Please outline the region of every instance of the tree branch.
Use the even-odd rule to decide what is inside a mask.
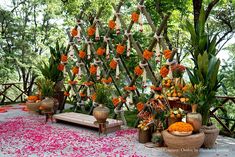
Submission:
[[[210,13],[212,9],[219,1],[220,0],[212,0],[214,1],[210,2],[205,12],[205,22],[209,16]]]

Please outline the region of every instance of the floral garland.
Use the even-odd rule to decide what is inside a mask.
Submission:
[[[64,96],[68,96],[66,97],[70,96],[70,93],[66,91],[64,92]]]
[[[121,44],[118,44],[116,50],[117,54],[122,55],[123,54],[125,50],[125,46]]]
[[[133,91],[137,89],[136,86],[126,86],[125,85],[124,90],[130,91]]]
[[[74,27],[71,31],[71,36],[73,37],[77,36],[78,32]]]
[[[118,62],[113,59],[112,59],[109,65],[111,69],[116,69]]]
[[[68,80],[70,81],[67,82],[71,85],[73,85],[77,84],[77,81]]]
[[[97,69],[98,68],[94,65],[91,65],[89,70],[91,75],[96,75]]]
[[[88,26],[87,33],[89,36],[93,36],[95,33],[96,29],[95,28],[90,26],[89,28]]]
[[[83,85],[87,86],[91,86],[95,83],[91,81],[86,81],[88,82],[84,82]]]
[[[59,63],[57,67],[57,68],[59,71],[63,71],[65,66],[63,65],[65,64]]]
[[[101,47],[99,47],[96,52],[96,53],[98,56],[102,56],[105,52],[105,49]]]
[[[131,18],[133,22],[137,23],[139,19],[139,14],[135,12],[134,11],[131,15]]]
[[[148,50],[144,50],[143,54],[143,58],[147,59],[145,60],[150,60],[152,57],[154,53]]]
[[[137,103],[136,107],[138,111],[139,112],[143,110],[144,108],[144,103],[142,102],[138,102],[140,103]]]
[[[101,82],[107,84],[111,83],[112,82],[112,78],[110,76],[108,79],[104,78],[101,79]]]
[[[140,76],[143,74],[143,70],[139,65],[135,67],[134,71],[135,75]]]
[[[80,50],[78,55],[79,55],[80,58],[83,59],[86,57],[86,53],[82,50]]]
[[[169,59],[171,57],[172,51],[170,50],[164,50],[163,54],[164,54],[165,59]]]
[[[109,28],[113,30],[115,29],[116,25],[115,21],[114,20],[110,20],[108,24]]]
[[[80,97],[84,97],[82,98],[86,97],[86,94],[82,92],[79,93]]]
[[[168,131],[171,132],[175,131],[184,132],[189,132],[193,131],[193,128],[191,124],[183,122],[177,122],[173,124],[168,127]]]
[[[72,69],[72,71],[73,75],[74,75],[78,74],[79,70],[80,69],[76,66],[75,65]]]
[[[117,106],[121,101],[119,97],[117,98],[113,98],[112,101],[113,104],[116,108]]]
[[[169,71],[169,70],[166,66],[162,66],[160,70],[160,75],[164,78],[168,75]]]
[[[154,86],[149,87],[152,88],[150,89],[154,91],[161,92],[162,91],[162,87],[157,87],[153,85]]]
[[[96,93],[93,93],[91,96],[91,100],[94,101],[95,101],[97,97]]]
[[[61,62],[65,63],[69,60],[68,59],[67,55],[63,54],[61,56]]]

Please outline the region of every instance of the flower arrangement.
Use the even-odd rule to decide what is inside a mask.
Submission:
[[[86,94],[82,92],[79,93],[80,97],[84,98],[85,96],[86,98]]]
[[[125,50],[125,46],[121,44],[118,44],[116,48],[116,50],[117,54],[122,55],[123,54]]]
[[[162,87],[157,87],[153,85],[149,87],[152,89],[150,90],[153,90],[155,92],[161,92],[162,91]]]
[[[77,36],[78,32],[77,29],[73,28],[71,31],[71,33],[72,37],[73,37]]]
[[[34,102],[40,99],[39,98],[39,97],[35,95],[31,95],[33,96],[28,96],[27,100],[30,101],[34,101]]]
[[[172,66],[171,67],[171,68],[173,75],[174,78],[179,78],[183,76],[183,72],[184,73],[186,68],[182,65],[180,64],[176,64]]]
[[[180,108],[175,108],[170,110],[170,113],[169,117],[172,118],[181,118],[185,115],[185,111]]]
[[[141,121],[140,120],[140,125],[139,123],[138,128],[142,129],[143,130],[148,130],[149,129],[151,124],[153,123],[154,119],[155,118],[151,115],[149,115],[148,118]]]
[[[165,59],[169,59],[171,57],[172,51],[170,50],[164,50],[163,54],[164,54]]]
[[[96,97],[97,97],[96,93],[93,93],[91,96],[91,100],[95,102],[96,101]]]
[[[72,69],[72,71],[73,75],[74,75],[78,74],[79,70],[80,69],[76,66],[75,65]]]
[[[143,58],[147,59],[145,60],[150,60],[152,57],[154,53],[148,50],[144,50],[143,54]]]
[[[96,53],[98,56],[102,56],[105,52],[105,49],[101,47],[99,47],[96,52]]]
[[[138,102],[140,103],[137,103],[136,107],[139,113],[140,112],[144,109],[144,103],[142,102]]]
[[[111,69],[116,69],[118,63],[116,63],[118,62],[114,60],[114,59],[112,59],[109,65]]]
[[[91,75],[95,75],[97,71],[97,67],[95,65],[91,65],[89,70]]]
[[[113,104],[116,108],[117,106],[121,101],[119,97],[115,98],[113,98],[112,101]]]
[[[139,19],[139,14],[135,12],[134,11],[131,15],[131,18],[133,22],[137,23]]]
[[[88,26],[87,33],[89,36],[93,36],[95,33],[95,28],[90,26],[89,28]]]
[[[114,20],[110,20],[108,24],[109,28],[113,30],[116,26],[116,24]]]
[[[203,103],[205,99],[205,93],[206,87],[201,84],[203,83],[198,83],[200,84],[195,84],[194,86],[192,85],[188,85],[185,87],[185,91],[184,96],[189,100],[187,101],[191,104],[194,104],[201,105],[201,103]]]
[[[78,55],[79,55],[80,58],[83,59],[86,57],[86,53],[84,51],[80,50]]]
[[[183,122],[177,122],[173,124],[168,127],[168,131],[171,132],[175,131],[182,132],[189,132],[193,131],[193,128],[191,124]]]
[[[134,70],[135,75],[140,76],[143,74],[143,70],[140,66],[136,66]]]

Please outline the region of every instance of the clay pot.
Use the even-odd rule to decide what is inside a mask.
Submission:
[[[203,125],[201,128],[201,131],[204,132],[205,135],[205,139],[203,145],[205,148],[213,148],[214,145],[217,137],[219,133],[219,129],[218,128],[217,129],[215,125],[207,126]]]
[[[151,133],[150,129],[144,130],[143,129],[139,129],[138,134],[138,138],[140,143],[146,143],[151,141]]]
[[[192,106],[192,112],[187,114],[186,118],[186,122],[191,124],[193,127],[194,128],[193,132],[198,133],[200,131],[202,123],[202,118],[201,114],[196,112],[197,106],[198,105],[194,104]]]
[[[202,132],[195,134],[187,136],[180,136],[174,135],[170,133],[166,130],[165,130],[161,132],[165,143],[169,148],[180,149],[199,149],[202,145],[204,141],[205,137],[204,133]]]
[[[98,106],[95,108],[94,108],[93,112],[93,116],[94,116],[98,123],[105,123],[109,115],[110,110],[108,110],[110,109],[106,107],[102,104],[98,104],[100,105]]]

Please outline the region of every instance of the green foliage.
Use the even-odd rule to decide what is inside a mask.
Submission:
[[[36,80],[36,84],[41,92],[42,97],[52,97],[54,94],[54,82],[51,81],[51,80],[43,78],[39,78]]]
[[[189,88],[184,94],[185,97],[189,99],[189,101],[187,101],[191,104],[203,105],[205,101],[205,92],[206,88],[201,84],[203,83],[198,83],[200,84],[196,84],[193,86],[189,87]]]
[[[109,90],[108,86],[106,86],[102,84],[96,84],[96,99],[95,101],[100,104],[106,105],[110,102],[111,92]]]
[[[43,61],[38,65],[38,69],[40,70],[42,74],[45,78],[50,80],[56,83],[57,82],[62,80],[63,78],[63,72],[59,71],[57,68],[60,62],[60,59],[61,53],[65,51],[65,47],[61,46],[60,48],[58,41],[56,43],[56,48],[50,47],[50,53],[51,55],[49,59],[49,63],[48,64]]]

